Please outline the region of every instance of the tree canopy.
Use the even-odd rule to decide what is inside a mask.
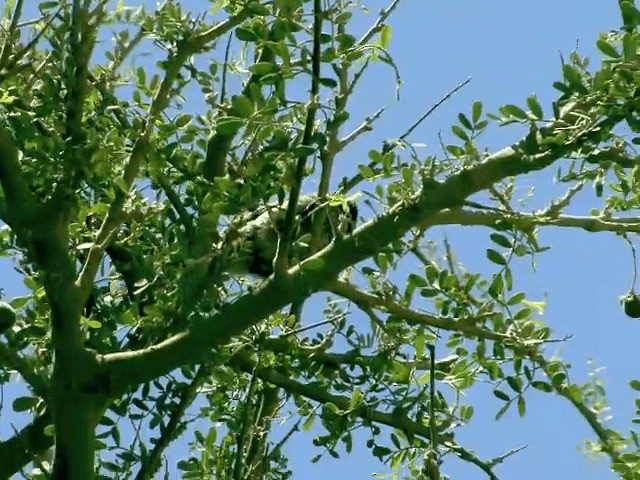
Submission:
[[[597,70],[575,51],[562,61],[555,102],[543,106],[534,95],[490,113],[476,100],[450,129],[456,140],[427,155],[408,140],[415,128],[465,84],[458,85],[399,136],[370,147],[368,157],[351,163],[349,175],[339,179],[334,165],[354,142],[365,142],[384,110],[361,119],[351,118],[351,99],[372,66],[386,66],[401,85],[399,72],[389,51],[390,19],[400,0],[392,0],[359,35],[352,21],[367,4],[349,0],[221,0],[208,2],[205,11],[190,11],[184,2],[165,0],[153,10],[105,0],[41,1],[35,18],[25,18],[25,0],[4,2],[0,47],[0,251],[13,261],[29,293],[0,303],[0,383],[19,378],[25,392],[6,407],[31,419],[21,428],[4,427],[0,447],[0,477],[71,479],[114,478],[148,479],[178,471],[181,478],[284,479],[292,476],[283,446],[314,428],[318,456],[340,457],[352,450],[355,431],[367,435],[366,447],[399,478],[444,479],[453,457],[477,467],[478,478],[496,479],[511,453],[482,459],[457,434],[474,420],[474,408],[462,395],[482,382],[494,391],[498,419],[511,408],[525,416],[528,396],[533,390],[558,396],[573,406],[592,431],[591,451],[608,459],[611,469],[624,479],[640,479],[640,442],[635,431],[615,431],[606,422],[603,384],[572,382],[568,364],[555,354],[556,337],[544,321],[542,304],[516,288],[512,262],[545,254],[537,233],[545,227],[560,226],[618,235],[627,241],[635,262],[634,234],[640,231],[637,145],[640,141],[639,11],[631,0],[619,0],[622,26],[595,39],[603,58]],[[489,276],[464,268],[448,243],[429,236],[435,226],[483,227],[493,245],[477,252],[493,266]],[[566,192],[534,213],[519,210],[518,181],[533,171],[552,177]],[[525,132],[521,139],[495,152],[482,147],[482,135],[490,129],[515,124]],[[595,203],[583,217],[565,213],[577,193],[593,187]],[[167,465],[166,453],[176,439],[191,441],[192,453],[175,465]],[[627,316],[640,317],[634,277],[620,300]],[[630,393],[640,390],[640,380],[630,379]],[[275,431],[276,418],[290,419]]]

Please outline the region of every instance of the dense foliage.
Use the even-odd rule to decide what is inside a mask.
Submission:
[[[19,377],[25,389],[7,408],[31,417],[29,423],[0,440],[0,477],[71,479],[112,478],[153,479],[158,472],[180,471],[181,478],[285,479],[292,475],[282,446],[313,428],[318,455],[342,456],[352,449],[354,432],[365,432],[370,453],[388,464],[396,478],[444,479],[452,456],[478,467],[478,477],[498,478],[494,468],[509,456],[481,459],[456,434],[473,420],[474,409],[461,394],[481,382],[494,390],[499,418],[511,407],[524,416],[530,390],[556,394],[572,404],[593,431],[592,451],[605,456],[622,479],[640,478],[640,443],[635,432],[615,432],[604,421],[605,398],[601,383],[572,383],[565,363],[546,345],[558,341],[543,321],[541,304],[514,289],[512,259],[544,253],[537,241],[538,228],[556,225],[611,232],[628,239],[640,230],[640,222],[626,213],[639,208],[637,145],[640,141],[639,11],[630,0],[619,1],[623,26],[596,39],[604,61],[597,71],[575,52],[563,63],[556,102],[543,108],[535,95],[490,115],[476,101],[451,129],[458,143],[443,145],[441,156],[424,156],[406,140],[417,124],[406,124],[406,133],[375,148],[339,182],[333,164],[353,142],[365,141],[382,111],[362,120],[349,117],[349,102],[371,65],[384,65],[399,75],[387,50],[391,32],[388,20],[399,2],[393,0],[361,37],[352,33],[352,19],[364,6],[349,0],[221,0],[209,2],[206,12],[191,12],[177,1],[166,1],[153,10],[105,0],[41,1],[34,20],[23,19],[27,1],[5,1],[0,39],[0,233],[0,253],[11,257],[29,293],[0,304],[0,383]],[[486,277],[460,266],[446,241],[440,246],[427,236],[434,226],[450,224],[485,227],[493,246],[484,252],[494,271]],[[518,176],[546,169],[567,191],[534,214],[518,212]],[[487,152],[478,142],[486,129],[517,123],[527,132],[521,140],[498,152]],[[601,202],[585,217],[563,215],[576,193],[591,185]],[[173,466],[164,457],[176,438],[189,438],[193,453]],[[634,285],[621,302],[629,317],[640,316]],[[271,231],[246,227],[257,218],[274,221]],[[261,268],[246,267],[261,252]],[[290,420],[275,432],[274,418]],[[309,214],[309,194],[319,207]]]

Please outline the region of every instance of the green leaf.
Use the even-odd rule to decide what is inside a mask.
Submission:
[[[249,42],[255,42],[258,38],[256,34],[250,29],[243,27],[239,27],[235,29],[235,34],[238,39],[242,41]]]
[[[537,311],[539,314],[543,314],[545,310],[546,305],[546,301],[539,301],[523,300],[522,303],[532,309]]]
[[[423,297],[427,298],[431,298],[437,296],[440,292],[436,289],[432,288],[424,288],[420,290],[420,295]]]
[[[495,418],[496,421],[501,419],[502,417],[507,412],[511,405],[510,403],[505,403],[500,409],[496,415]]]
[[[582,79],[580,74],[578,70],[569,64],[566,64],[562,66],[563,75],[571,87],[582,86]]]
[[[517,320],[522,320],[530,318],[532,314],[532,310],[528,308],[525,308],[520,310],[514,315],[514,319]]]
[[[635,61],[637,54],[637,33],[632,33],[628,32],[624,34],[622,41],[624,60],[631,62]]]
[[[184,114],[179,116],[174,120],[174,124],[177,128],[181,128],[185,126],[191,122],[192,116],[187,114]]]
[[[374,177],[376,175],[374,171],[369,167],[366,165],[359,164],[358,167],[359,172],[362,177],[366,179],[370,179]]]
[[[524,300],[526,296],[524,292],[518,292],[508,299],[507,304],[508,305],[510,306],[515,305],[519,303],[523,300]]]
[[[510,239],[503,235],[498,233],[491,233],[490,238],[493,242],[502,247],[507,248],[509,249],[513,247],[513,245]]]
[[[522,395],[518,397],[517,404],[518,413],[520,417],[524,417],[526,413],[526,402],[523,396]]]
[[[620,58],[620,54],[615,47],[603,39],[599,39],[596,43],[597,48],[604,54],[609,57],[614,58]]]
[[[94,329],[98,329],[102,327],[102,323],[97,320],[93,319],[88,319],[82,316],[81,321],[82,325],[86,326],[87,328]]]
[[[254,105],[250,98],[244,95],[234,95],[231,100],[233,112],[234,115],[241,118],[247,118],[253,115],[255,110]]]
[[[543,111],[535,95],[532,95],[527,98],[527,104],[532,113],[534,117],[538,119],[542,119],[544,116]]]
[[[363,396],[362,392],[359,387],[355,387],[355,388],[352,395],[349,406],[349,409],[352,410],[360,406],[361,402],[362,402]]]
[[[630,387],[635,390],[640,391],[640,381],[634,379],[629,382]]]
[[[302,425],[302,429],[303,431],[307,432],[312,429],[311,428],[313,425],[314,420],[315,422],[316,416],[314,415],[309,415]]]
[[[376,150],[371,150],[368,152],[368,156],[371,161],[376,163],[380,163],[382,160],[382,153]]]
[[[332,78],[325,77],[319,79],[320,84],[326,87],[331,88],[335,88],[339,85],[338,84],[336,80]]]
[[[32,295],[26,295],[28,296],[24,296],[14,297],[9,303],[13,309],[19,309],[22,307],[32,299]]]
[[[136,73],[139,86],[140,85],[145,85],[146,83],[146,69],[141,66],[137,68]]]
[[[476,124],[481,117],[483,108],[483,104],[479,101],[475,101],[472,106],[472,119],[474,124]]]
[[[510,397],[505,393],[498,389],[494,389],[493,392],[494,396],[503,401],[509,401],[510,399]]]
[[[280,70],[277,64],[270,62],[258,62],[248,68],[250,72],[256,75],[264,75],[272,73],[276,73]]]
[[[391,453],[391,450],[388,448],[380,446],[375,446],[372,450],[372,454],[377,457],[381,459],[385,457]]]
[[[494,263],[495,263],[502,266],[506,265],[507,263],[505,259],[501,254],[496,251],[492,249],[487,249],[487,258]]]
[[[511,270],[508,266],[505,266],[504,273],[505,287],[507,291],[511,291],[513,287],[513,280]]]
[[[523,120],[527,120],[529,118],[526,112],[517,106],[512,104],[508,104],[500,108],[501,112],[508,116],[512,116]]]
[[[425,349],[425,336],[423,331],[421,331],[416,335],[415,342],[415,354],[416,358],[423,358]]]
[[[520,393],[522,392],[522,382],[519,377],[512,376],[508,376],[507,375],[506,380],[508,384],[515,392]]]
[[[19,397],[14,400],[12,404],[12,407],[15,412],[21,412],[29,410],[33,408],[38,404],[40,398],[34,397],[22,396],[24,397]]]
[[[456,158],[461,157],[465,155],[465,153],[464,149],[456,145],[447,145],[446,148],[447,152],[448,152]]]
[[[469,137],[467,133],[461,127],[457,125],[453,125],[451,128],[453,133],[458,137],[464,141],[468,141]]]
[[[493,298],[500,298],[503,292],[504,288],[503,278],[501,274],[495,274],[492,281],[488,291],[489,291],[489,295]]]
[[[384,25],[381,30],[380,35],[380,41],[379,43],[382,48],[387,49],[389,46],[391,38],[391,27],[388,25]]]
[[[412,186],[413,184],[413,172],[411,168],[407,167],[403,167],[401,171],[401,175],[404,182],[406,186]]]
[[[467,422],[470,421],[473,416],[474,412],[474,407],[471,405],[462,405],[459,410],[460,417],[463,421]]]
[[[469,120],[463,113],[459,113],[458,115],[458,119],[462,126],[468,130],[473,130],[473,126]]]
[[[553,391],[553,387],[548,383],[543,381],[533,381],[531,384],[532,387],[536,389],[544,392],[549,393]]]
[[[413,273],[409,275],[407,280],[409,282],[407,283],[419,288],[428,287],[429,285],[428,281],[426,279],[419,275]]]
[[[633,1],[621,1],[619,7],[622,14],[625,30],[629,31],[633,30],[636,26],[640,24],[640,13],[635,6]]]

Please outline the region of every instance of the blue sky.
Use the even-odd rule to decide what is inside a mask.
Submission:
[[[535,92],[547,113],[556,94],[551,84],[560,78],[560,52],[566,57],[578,44],[580,53],[589,56],[596,69],[600,56],[594,46],[598,33],[617,28],[620,22],[616,1],[511,2],[507,1],[407,1],[403,2],[390,22],[392,29],[391,52],[400,69],[404,83],[399,104],[394,102],[393,77],[390,70],[368,78],[362,86],[362,100],[354,99],[352,118],[374,111],[382,104],[388,105],[387,113],[353,158],[360,158],[368,149],[380,144],[372,139],[398,135],[440,97],[470,76],[473,81],[414,132],[410,141],[426,143],[429,153],[438,153],[437,133],[451,137],[449,128],[459,112],[469,112],[472,101],[481,100],[489,112],[506,103],[523,105],[527,96]],[[616,298],[627,291],[631,274],[630,253],[621,240],[611,235],[548,228],[541,233],[541,243],[553,248],[538,257],[535,274],[525,260],[514,267],[520,288],[536,299],[548,298],[544,320],[554,329],[556,337],[573,334],[572,339],[557,347],[557,353],[573,365],[571,378],[580,384],[588,379],[590,358],[602,367],[613,417],[612,426],[629,429],[634,397],[626,382],[639,373],[629,358],[640,331],[640,325],[622,314]],[[514,411],[497,423],[493,419],[500,405],[487,388],[473,388],[467,399],[476,406],[473,424],[458,433],[457,440],[483,458],[490,458],[525,444],[528,448],[507,460],[496,470],[500,478],[518,480],[579,478],[586,479],[615,478],[605,461],[590,460],[578,450],[585,439],[594,438],[584,422],[564,399],[535,392],[528,399],[527,417],[520,419]],[[328,477],[337,480],[368,478],[373,471],[382,471],[363,446],[348,457],[308,466],[310,440],[297,442],[290,451],[294,460],[294,480]],[[481,229],[446,228],[459,258],[471,270],[490,272],[484,253],[488,231]],[[521,193],[533,186],[536,194],[524,209],[539,207],[560,191],[553,184],[554,169],[520,179]],[[489,149],[501,148],[519,137],[517,129],[493,127],[482,140]],[[481,479],[482,473],[454,460],[442,469],[454,478]],[[581,195],[574,204],[571,212],[585,214],[596,205],[591,195]],[[377,13],[379,2],[370,2],[372,12]],[[431,238],[441,239],[441,232],[433,232]]]
[[[377,148],[383,138],[398,136],[432,104],[470,76],[473,81],[436,112],[415,131],[409,140],[427,144],[428,153],[439,153],[437,136],[439,132],[451,139],[449,127],[460,112],[468,113],[474,100],[482,100],[486,111],[496,112],[500,105],[510,103],[525,105],[526,96],[535,93],[547,113],[557,95],[551,84],[560,78],[560,52],[566,57],[578,45],[580,54],[589,56],[593,67],[598,68],[600,56],[594,45],[598,34],[620,26],[617,1],[510,2],[501,0],[460,1],[426,1],[406,0],[391,18],[392,34],[390,51],[399,68],[403,79],[400,102],[395,102],[394,77],[389,69],[381,68],[367,77],[351,104],[351,119],[359,118],[387,105],[385,116],[378,122],[376,130],[337,162],[361,162],[369,148]],[[548,299],[544,320],[553,328],[557,338],[571,333],[573,337],[547,354],[557,353],[573,365],[571,378],[579,384],[588,380],[592,359],[602,372],[613,417],[611,425],[628,431],[634,410],[634,393],[628,388],[628,380],[638,376],[636,362],[628,361],[640,332],[640,325],[622,314],[617,298],[628,290],[631,274],[630,254],[621,239],[607,233],[597,234],[555,228],[541,231],[541,243],[553,248],[537,258],[536,273],[525,260],[514,265],[519,289],[526,291],[532,299]],[[522,420],[512,411],[498,422],[493,419],[500,406],[488,388],[478,387],[471,390],[466,402],[474,404],[476,413],[470,426],[457,433],[457,440],[483,458],[491,458],[526,444],[528,448],[506,460],[496,471],[500,478],[524,480],[577,478],[594,479],[614,478],[605,459],[588,459],[580,450],[583,440],[594,438],[586,424],[563,398],[534,392],[528,397],[527,416]],[[314,452],[309,435],[288,446],[295,479],[324,478],[342,480],[370,478],[372,472],[388,472],[368,452],[364,445],[354,445],[354,452],[337,460],[328,458],[313,466],[307,462]],[[469,270],[491,272],[484,253],[488,229],[446,228],[458,256]],[[522,195],[527,188],[535,187],[535,194],[524,210],[531,210],[549,201],[552,195],[561,192],[553,182],[554,168],[519,180]],[[518,138],[518,129],[492,127],[482,141],[486,147],[497,150]],[[452,460],[442,470],[455,479],[471,480],[485,478],[477,469]],[[585,214],[596,205],[591,195],[580,195],[572,207],[572,213]],[[368,2],[372,18],[385,3]],[[429,238],[440,239],[443,233],[436,229]]]
[[[360,141],[337,161],[337,179],[352,172],[358,162],[365,162],[368,149],[378,148],[382,139],[399,135],[439,98],[470,76],[472,81],[414,132],[410,140],[426,144],[428,153],[438,154],[437,133],[447,136],[459,112],[468,112],[473,101],[482,100],[486,111],[496,111],[499,105],[510,103],[523,105],[527,96],[535,92],[547,113],[556,94],[551,85],[560,78],[560,52],[567,56],[579,41],[579,53],[589,56],[595,69],[600,59],[594,45],[599,32],[617,28],[620,23],[616,0],[510,2],[503,0],[446,1],[404,0],[391,19],[392,35],[390,51],[403,78],[400,102],[396,102],[392,70],[378,66],[365,78],[351,104],[351,118],[355,122],[385,105],[388,109],[373,133]],[[640,325],[622,314],[616,298],[627,291],[631,275],[630,251],[620,239],[606,233],[596,234],[564,229],[548,229],[541,232],[541,243],[553,248],[538,257],[536,273],[525,260],[513,266],[520,287],[533,299],[547,298],[548,304],[544,317],[557,337],[573,333],[572,339],[557,347],[557,353],[573,364],[572,379],[580,384],[588,379],[590,358],[602,367],[615,427],[629,428],[635,399],[626,382],[638,375],[636,362],[629,358],[640,335]],[[471,390],[466,403],[474,403],[476,413],[472,424],[459,432],[456,440],[483,458],[490,458],[522,445],[529,447],[508,460],[496,470],[501,479],[533,480],[541,478],[560,479],[569,478],[598,479],[613,478],[606,461],[589,460],[578,450],[582,441],[593,436],[586,424],[564,399],[532,392],[524,420],[509,412],[499,423],[492,420],[500,406],[487,387]],[[355,444],[353,454],[311,465],[308,460],[317,452],[312,446],[310,434],[300,434],[287,449],[296,480],[327,478],[345,480],[370,478],[372,473],[388,471],[361,445]],[[471,270],[491,272],[483,251],[489,231],[481,229],[446,228],[460,260]],[[535,197],[523,208],[530,210],[548,201],[551,195],[561,191],[553,184],[553,169],[520,180],[521,188],[535,187]],[[501,148],[519,137],[517,129],[493,127],[482,140],[489,149]],[[456,479],[484,479],[479,471],[453,460],[442,469]],[[591,195],[578,196],[571,212],[585,214],[595,205]],[[4,276],[5,262],[0,286],[11,296],[22,291],[21,284]],[[357,27],[364,30],[384,3],[370,0],[366,3],[372,12],[366,20],[359,17]],[[202,8],[201,2],[182,2],[184,7]],[[435,229],[430,238],[441,239],[442,232]],[[174,456],[185,447],[177,444]]]

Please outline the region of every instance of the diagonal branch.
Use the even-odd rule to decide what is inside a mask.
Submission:
[[[0,53],[0,70],[4,69],[7,65],[13,49],[13,44],[14,38],[17,32],[19,21],[22,15],[24,0],[17,0],[9,27],[6,32],[6,34]]]
[[[227,343],[230,339],[290,304],[308,297],[312,293],[327,288],[344,269],[370,257],[392,241],[401,237],[419,224],[433,224],[435,216],[444,209],[455,209],[461,207],[467,198],[506,178],[543,169],[577,148],[589,145],[591,129],[587,129],[570,144],[563,147],[556,146],[545,152],[534,155],[525,155],[525,140],[491,155],[481,162],[452,175],[442,183],[434,181],[426,185],[410,199],[394,206],[385,213],[361,226],[350,236],[339,239],[326,248],[291,269],[288,275],[277,280],[272,278],[251,292],[222,307],[209,317],[192,319],[188,329],[154,346],[142,350],[110,354],[102,358],[103,378],[109,378],[110,395],[118,395],[133,387],[167,373],[181,365],[193,363],[212,349]],[[571,104],[564,111],[557,123],[550,126],[551,130],[567,124],[566,118],[573,113],[577,105]],[[619,122],[622,118],[615,117],[610,122]],[[602,127],[594,122],[593,129]]]
[[[250,13],[245,8],[236,15],[216,25],[202,34],[180,42],[175,54],[170,55],[166,62],[166,73],[164,78],[155,93],[143,128],[133,145],[129,158],[125,166],[123,175],[119,184],[121,188],[116,197],[98,232],[76,283],[81,292],[82,299],[87,300],[92,290],[93,282],[106,248],[112,240],[116,229],[124,219],[123,207],[129,191],[138,175],[142,164],[150,146],[150,140],[156,121],[170,102],[172,86],[181,68],[190,56],[198,52],[208,43],[223,35],[246,19]]]
[[[498,222],[507,222],[520,229],[526,230],[538,226],[552,226],[566,228],[576,228],[585,230],[589,232],[640,233],[640,219],[634,218],[620,218],[596,217],[565,215],[551,216],[514,212],[486,211],[473,211],[461,209],[447,209],[440,212],[430,219],[430,225],[441,225],[454,224],[464,226],[483,226],[492,227]]]
[[[32,51],[40,40],[46,34],[62,8],[61,6],[55,13],[44,16],[39,20],[45,20],[36,35],[23,47],[18,51],[13,53],[10,57],[6,59],[7,63],[0,70],[0,83],[12,77],[26,66],[29,64],[21,63],[20,62],[28,53]]]
[[[301,358],[320,363],[327,367],[336,369],[346,366],[350,367],[356,365],[364,368],[368,368],[377,361],[384,352],[374,355],[364,355],[358,348],[344,353],[326,352],[314,346],[305,346],[297,345],[284,338],[274,338],[267,338],[258,345],[265,350],[281,354],[289,355],[295,358],[298,354]],[[419,360],[393,360],[413,369],[420,370],[428,370],[431,365],[429,359]],[[444,358],[435,362],[435,369],[440,372],[449,372],[453,363],[457,360],[457,357],[453,356]]]
[[[278,244],[274,266],[274,273],[276,277],[280,277],[287,272],[289,265],[289,252],[294,236],[294,223],[299,199],[302,189],[302,183],[304,179],[304,173],[307,161],[308,152],[304,152],[298,157],[294,175],[294,182],[290,193],[284,221],[284,226]],[[321,33],[323,18],[323,14],[321,0],[313,0],[313,40],[311,86],[303,134],[301,141],[302,146],[309,148],[315,128],[315,117],[319,107],[318,98],[320,87],[321,65]]]
[[[34,457],[46,451],[53,446],[54,440],[53,436],[46,433],[45,428],[52,423],[51,417],[48,411],[46,411],[34,419],[32,423],[28,425],[18,432],[11,438],[4,441],[0,442],[0,479],[9,479],[21,469],[33,461]]]
[[[0,341],[0,361],[4,367],[14,370],[19,373],[32,389],[34,393],[42,398],[46,398],[49,388],[46,381],[39,375],[25,359],[5,343]]]
[[[624,458],[623,452],[618,439],[614,438],[616,432],[605,427],[600,421],[596,412],[585,404],[581,395],[577,393],[572,386],[564,382],[552,381],[558,370],[552,368],[551,362],[547,361],[542,355],[533,353],[528,356],[531,360],[540,365],[550,381],[551,386],[556,393],[570,402],[584,419],[599,439],[602,450],[610,459],[612,464],[629,464]]]
[[[0,127],[0,181],[6,202],[6,218],[2,219],[19,234],[34,217],[40,205],[37,199],[31,191],[20,168],[19,157],[20,153],[13,137],[9,130],[4,127]]]
[[[177,402],[172,410],[167,422],[161,430],[160,436],[156,441],[154,446],[142,460],[140,469],[135,478],[137,480],[146,480],[154,477],[161,465],[162,455],[169,446],[171,442],[180,435],[184,424],[182,420],[186,411],[191,405],[197,396],[199,390],[204,383],[210,376],[210,367],[207,365],[201,365],[195,375],[190,384],[186,385],[178,397]]]
[[[480,327],[478,323],[489,318],[491,314],[475,317],[463,317],[455,319],[451,319],[416,311],[385,298],[385,299],[358,289],[354,286],[344,281],[336,281],[328,287],[330,291],[353,302],[364,309],[376,308],[403,319],[410,324],[436,328],[448,331],[461,332],[478,338],[503,342],[513,337]]]
[[[382,29],[385,24],[385,22],[399,5],[400,0],[393,0],[391,4],[385,9],[380,10],[379,15],[375,22],[371,27],[356,44],[356,46],[362,46],[368,43],[374,35],[375,35]]]
[[[322,404],[332,403],[341,410],[363,419],[403,431],[408,437],[418,436],[431,441],[431,429],[423,423],[414,421],[404,413],[400,411],[389,413],[376,410],[374,406],[362,404],[353,408],[350,397],[333,394],[315,384],[303,384],[273,369],[259,366],[250,358],[237,355],[233,357],[230,363],[246,373],[254,373],[259,378],[285,390],[290,394],[302,396]],[[488,475],[491,480],[498,480],[492,470],[491,465],[482,461],[470,452],[455,443],[450,435],[444,434],[439,440],[443,446],[456,453],[460,458],[477,466]]]

